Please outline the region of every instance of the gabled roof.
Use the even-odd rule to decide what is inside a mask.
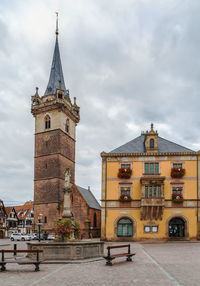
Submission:
[[[15,209],[17,213],[19,219],[25,219],[32,209],[33,207],[33,201],[29,201],[27,202],[23,205],[18,206],[14,206]]]
[[[88,189],[86,189],[76,185],[76,186],[83,197],[90,208],[95,208],[93,209],[101,210],[101,208],[98,202],[91,191]]]
[[[60,86],[59,80],[61,83],[61,89],[64,90],[64,94],[66,95],[67,93],[64,80],[60,55],[58,40],[58,35],[56,35],[56,40],[55,47],[54,51],[52,64],[50,74],[49,81],[44,95],[56,94],[56,88],[57,90]]]
[[[117,148],[115,149],[108,153],[145,153],[145,146],[144,142],[145,138],[145,134],[142,134],[142,135]],[[158,152],[195,152],[192,150],[187,148],[170,141],[158,136]]]
[[[9,207],[5,207],[5,209],[7,217],[9,217],[9,215],[13,209],[15,213],[17,216],[17,213],[14,206],[7,206]]]

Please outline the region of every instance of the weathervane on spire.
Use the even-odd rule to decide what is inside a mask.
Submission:
[[[57,36],[59,34],[58,29],[58,12],[54,12],[56,13],[57,20],[56,18],[56,32],[55,32]]]

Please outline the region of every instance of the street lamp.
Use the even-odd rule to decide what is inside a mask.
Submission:
[[[38,225],[39,239],[39,243],[40,241],[41,227],[42,223],[41,222],[42,216],[41,212],[39,215],[38,213]]]

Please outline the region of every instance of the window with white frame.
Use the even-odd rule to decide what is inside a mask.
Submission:
[[[151,231],[155,233],[158,232],[158,226],[152,226],[151,229]]]
[[[151,227],[149,226],[144,226],[144,232],[148,233],[151,232]]]
[[[144,232],[147,233],[157,233],[158,231],[158,226],[157,225],[155,226],[151,225],[147,226],[149,225],[145,226],[144,227]]]

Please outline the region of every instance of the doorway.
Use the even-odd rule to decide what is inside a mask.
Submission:
[[[172,218],[169,223],[169,237],[176,238],[181,238],[185,237],[185,223],[183,219],[179,218]]]

